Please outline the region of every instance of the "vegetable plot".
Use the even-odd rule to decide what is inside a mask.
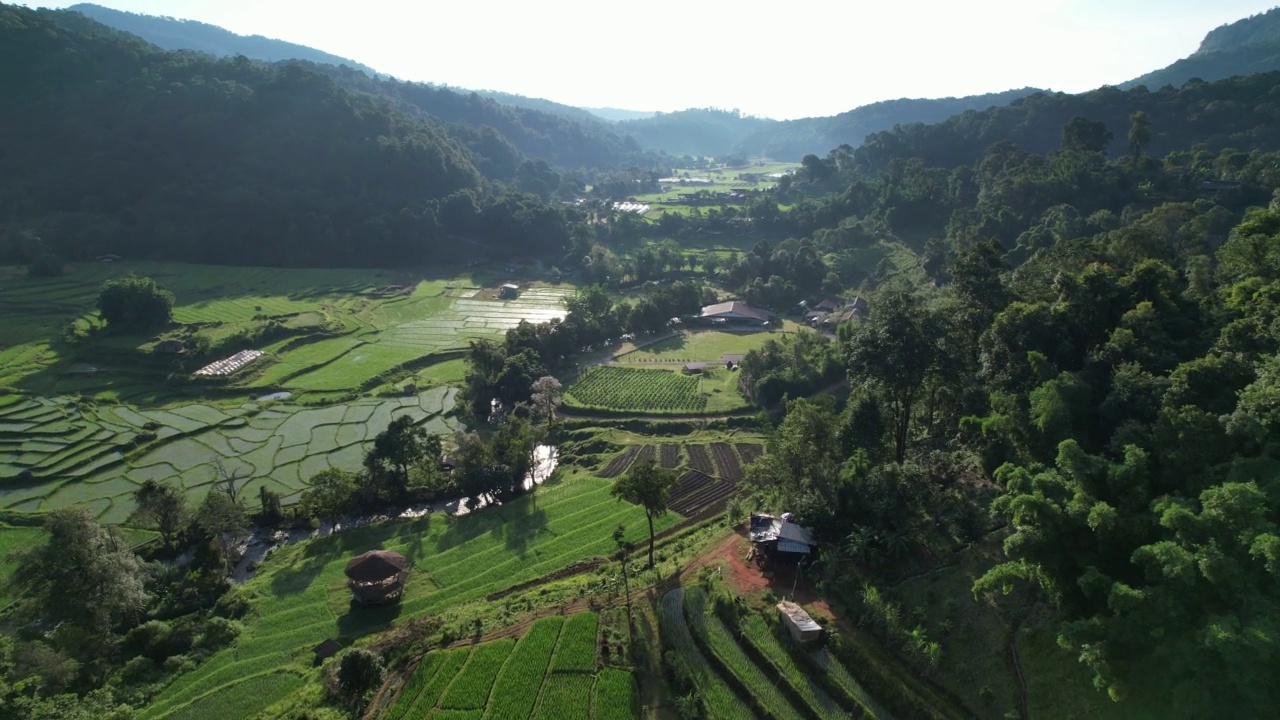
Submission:
[[[567,389],[566,397],[570,404],[598,409],[655,413],[693,413],[705,410],[706,400],[699,391],[698,378],[667,370],[655,370],[615,366],[603,366],[590,369]]]

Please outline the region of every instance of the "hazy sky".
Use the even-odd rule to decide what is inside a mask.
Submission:
[[[1271,8],[1278,0],[835,0],[691,0],[660,2],[457,0],[365,0],[337,3],[296,0],[98,0],[98,4],[128,11],[199,20],[243,34],[259,34],[307,45],[358,61],[400,78],[541,97],[572,105],[668,111],[692,107],[738,108],[751,114],[780,118],[835,114],[870,102],[892,98],[957,96],[1033,86],[1073,93],[1127,80],[1191,54],[1209,29]],[[33,2],[29,6],[67,7],[75,2]]]

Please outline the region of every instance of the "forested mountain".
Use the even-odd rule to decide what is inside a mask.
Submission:
[[[755,130],[738,141],[736,150],[749,156],[765,156],[778,159],[797,160],[810,153],[822,154],[842,144],[858,147],[872,133],[891,129],[900,124],[935,123],[962,112],[1004,106],[1016,100],[1041,91],[1034,88],[1022,88],[1003,92],[955,98],[921,99],[896,99],[869,104],[831,117],[818,117],[784,121]]]
[[[114,11],[94,5],[80,5],[52,16],[64,26],[80,28],[77,12],[166,49],[198,51],[220,57],[241,55],[252,60],[270,62],[293,59],[306,63],[309,70],[329,76],[341,88],[369,95],[379,102],[390,103],[410,114],[424,113],[449,126],[450,134],[475,152],[481,170],[492,179],[514,180],[519,164],[527,158],[540,159],[562,168],[613,168],[637,162],[640,150],[630,139],[620,136],[604,121],[586,111],[550,101],[490,91],[477,92],[429,84],[403,82],[379,77],[365,66],[303,46],[258,38],[246,38],[203,23]],[[343,64],[360,72],[343,71]]]
[[[1126,91],[1108,87],[1076,95],[1058,93],[1033,95],[1005,106],[964,113],[932,125],[917,124],[900,126],[890,131],[872,134],[855,153],[858,163],[873,169],[886,169],[894,158],[919,158],[928,166],[950,167],[975,163],[996,143],[1007,140],[1029,153],[1046,153],[1063,143],[1063,127],[1077,115],[1099,124],[1095,137],[1079,139],[1113,156],[1126,155],[1133,147],[1127,133],[1133,113],[1146,112],[1151,124],[1148,151],[1156,155],[1202,147],[1211,152],[1230,147],[1272,150],[1280,148],[1280,111],[1269,95],[1280,85],[1280,73],[1269,73],[1208,83],[1192,83],[1179,90],[1169,87],[1150,92],[1144,87]]]
[[[673,155],[767,157],[798,162],[805,154],[823,154],[842,144],[858,147],[869,133],[890,129],[899,124],[936,122],[961,112],[1003,105],[1039,91],[1031,87],[997,93],[957,98],[891,100],[859,107],[835,116],[781,121],[744,115],[736,111],[705,109],[656,114],[649,118],[620,122],[618,129],[634,138],[641,148],[657,150]]]
[[[519,164],[525,157],[540,159],[554,166],[568,169],[587,168],[610,169],[632,164],[648,165],[657,161],[651,152],[648,159],[634,140],[614,131],[607,123],[594,118],[582,122],[557,113],[503,104],[475,92],[468,93],[441,86],[385,80],[377,80],[330,66],[314,65],[311,70],[329,75],[342,87],[394,104],[403,111],[424,114],[448,126],[451,133],[466,145],[489,159],[489,167],[483,168],[490,177],[502,180],[514,179]]]
[[[249,58],[271,62],[294,59],[352,67],[371,76],[378,75],[374,69],[355,61],[303,45],[257,35],[249,36],[240,35],[210,24],[194,21],[125,12],[89,3],[82,3],[68,7],[69,11],[79,12],[100,23],[137,36],[165,50],[191,50],[221,57],[245,56]]]
[[[6,171],[0,185],[0,214],[9,240],[0,253],[21,261],[18,237],[40,236],[45,244],[73,259],[103,254],[237,264],[346,265],[400,264],[475,251],[462,242],[440,242],[446,233],[519,246],[523,253],[543,247],[559,249],[567,239],[563,211],[534,198],[490,195],[473,158],[480,158],[425,115],[403,113],[373,97],[344,89],[331,77],[294,62],[266,67],[241,58],[220,60],[201,54],[165,52],[78,15],[0,5],[0,97],[0,158]],[[365,78],[355,71],[315,65]]]
[[[832,190],[824,199],[780,198],[795,205],[780,220],[790,241],[761,243],[726,270],[735,283],[780,307],[829,288],[856,282],[869,299],[870,319],[840,326],[838,353],[856,387],[843,410],[824,396],[791,402],[764,463],[751,473],[839,551],[823,556],[825,586],[876,618],[904,557],[999,539],[1002,549],[972,587],[977,599],[1001,607],[1013,633],[1039,614],[1123,717],[1274,718],[1280,707],[1280,490],[1280,302],[1280,137],[1274,102],[1280,72],[1156,92],[1103,90],[1081,96],[1040,95],[1000,108],[875,135],[867,146],[806,159],[791,189]],[[930,608],[867,623],[887,642],[897,642],[920,673],[938,672],[925,633],[935,632],[942,653],[968,653],[936,620],[954,603],[940,599]],[[743,371],[781,384],[805,379],[799,353],[782,350],[743,361]],[[910,246],[920,254],[860,277],[846,260],[882,249],[885,242]],[[1058,717],[1082,717],[1064,691]],[[807,368],[814,377],[832,356],[815,353]]]
[[[589,110],[560,103],[551,100],[491,90],[478,90],[472,91],[460,88],[452,88],[460,94],[468,94],[472,92],[501,104],[513,107],[523,108],[558,115],[587,124],[602,122],[602,119]]]
[[[619,130],[633,138],[640,147],[665,152],[672,155],[711,156],[723,157],[738,152],[739,141],[751,133],[776,124],[777,121],[745,115],[736,110],[731,111],[707,108],[656,114],[650,118],[620,122],[617,126]]]
[[[1210,81],[1236,76],[1280,70],[1280,7],[1215,29],[1208,33],[1195,53],[1168,66],[1124,83],[1120,87],[1130,88],[1142,85],[1155,89],[1168,85],[1179,86],[1194,78]]]

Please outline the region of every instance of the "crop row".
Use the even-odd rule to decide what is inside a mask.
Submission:
[[[551,665],[552,672],[594,672],[596,664],[598,629],[598,614],[593,612],[584,612],[571,615],[564,624]]]
[[[822,718],[847,718],[848,714],[798,665],[794,658],[781,644],[760,615],[751,612],[744,620],[740,628],[742,641],[751,647],[772,666],[775,672],[793,688],[810,708]]]
[[[489,696],[500,670],[510,654],[515,643],[513,640],[503,639],[482,644],[475,648],[463,670],[449,687],[448,691],[441,701],[441,708],[461,710],[483,709],[487,703]]]
[[[292,672],[272,672],[247,678],[223,687],[207,695],[201,697],[165,716],[165,720],[204,720],[208,718],[243,718],[253,714],[255,709],[267,706],[284,698],[303,684],[302,678]]]
[[[588,674],[576,673],[551,673],[544,682],[538,706],[533,716],[537,720],[588,720],[590,710],[592,689],[594,677]]]
[[[387,720],[400,720],[405,716],[419,696],[438,671],[446,655],[442,652],[433,652],[426,655],[421,661],[408,681],[402,689],[391,709],[387,715]]]
[[[519,641],[508,659],[495,683],[490,703],[485,715],[486,720],[526,720],[532,712],[560,632],[564,621],[559,617],[548,617],[536,621]]]
[[[752,712],[713,671],[694,642],[687,624],[683,610],[684,588],[678,587],[665,594],[660,602],[660,629],[664,646],[676,655],[682,671],[687,673],[689,681],[695,686],[703,702],[707,716],[712,720],[736,720],[755,716]]]
[[[862,706],[865,710],[867,715],[874,720],[893,720],[893,716],[874,699],[839,661],[825,648],[814,650],[811,656],[815,664],[826,672],[830,681],[851,700]]]
[[[434,715],[433,711],[440,698],[458,673],[466,663],[470,653],[470,647],[441,651],[445,656],[434,675],[425,685],[414,701],[408,712],[403,716],[404,720],[421,720]]]
[[[756,664],[747,655],[721,620],[708,612],[706,594],[701,588],[693,587],[685,590],[684,607],[691,631],[699,637],[719,661],[737,680],[740,685],[748,689],[752,696],[769,715],[780,720],[803,720],[804,716],[788,699],[771,678]]]
[[[616,668],[603,668],[596,679],[592,717],[596,720],[632,720],[638,717],[637,701],[635,683],[632,673]]]
[[[567,389],[566,394],[580,405],[610,409],[655,412],[696,412],[704,409],[706,401],[699,391],[698,378],[664,370],[651,370],[613,366],[591,368]]]

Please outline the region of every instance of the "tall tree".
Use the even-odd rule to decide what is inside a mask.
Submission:
[[[1084,116],[1076,115],[1062,129],[1062,149],[1081,152],[1098,153],[1104,152],[1114,137],[1103,122],[1090,120]]]
[[[230,571],[230,546],[244,535],[247,517],[244,507],[238,502],[231,499],[227,494],[210,490],[194,513],[193,524],[209,540],[213,542],[222,557],[226,569]]]
[[[387,673],[381,656],[366,648],[353,648],[342,655],[339,662],[336,680],[339,691],[343,698],[355,708],[358,714],[363,708],[364,700],[368,694],[382,684]]]
[[[73,506],[54,510],[46,519],[44,526],[49,538],[45,542],[21,554],[11,582],[34,598],[37,610],[53,621],[76,625],[95,635],[107,633],[116,622],[140,617],[148,596],[144,586],[146,571],[143,563],[99,524],[85,508]]]
[[[389,500],[402,495],[408,486],[410,466],[422,459],[427,452],[427,434],[423,428],[415,424],[410,415],[401,415],[390,422],[386,429],[374,438],[373,447],[365,454],[364,465],[371,475],[391,475],[396,481],[391,484]]]
[[[939,342],[945,335],[945,326],[937,315],[924,306],[918,298],[902,292],[892,292],[881,296],[872,308],[871,318],[849,333],[845,346],[845,356],[850,378],[855,385],[865,383],[877,391],[885,400],[883,406],[889,411],[894,440],[894,459],[900,465],[905,458],[913,412],[926,380],[936,371],[941,354]]]
[[[660,467],[651,459],[636,463],[623,475],[616,480],[611,492],[616,497],[642,506],[645,510],[648,522],[649,535],[648,566],[654,567],[654,519],[663,515],[667,510],[667,501],[670,490],[676,483],[678,478],[674,471]]]
[[[169,482],[162,482],[152,479],[146,481],[134,493],[134,499],[137,507],[133,515],[134,520],[144,525],[153,526],[161,535],[165,547],[171,547],[173,539],[186,525],[189,513],[185,493]]]
[[[310,515],[332,523],[352,510],[352,505],[356,492],[356,475],[333,467],[313,475],[308,482],[309,487],[301,493],[300,503]]]
[[[559,380],[552,376],[543,376],[534,382],[531,387],[531,401],[539,417],[544,418],[549,425],[554,425],[556,408],[563,402],[563,387]]]
[[[1135,161],[1139,158],[1144,150],[1151,140],[1151,120],[1146,112],[1140,110],[1133,113],[1130,117],[1130,127],[1128,133],[1128,141],[1129,147]]]

